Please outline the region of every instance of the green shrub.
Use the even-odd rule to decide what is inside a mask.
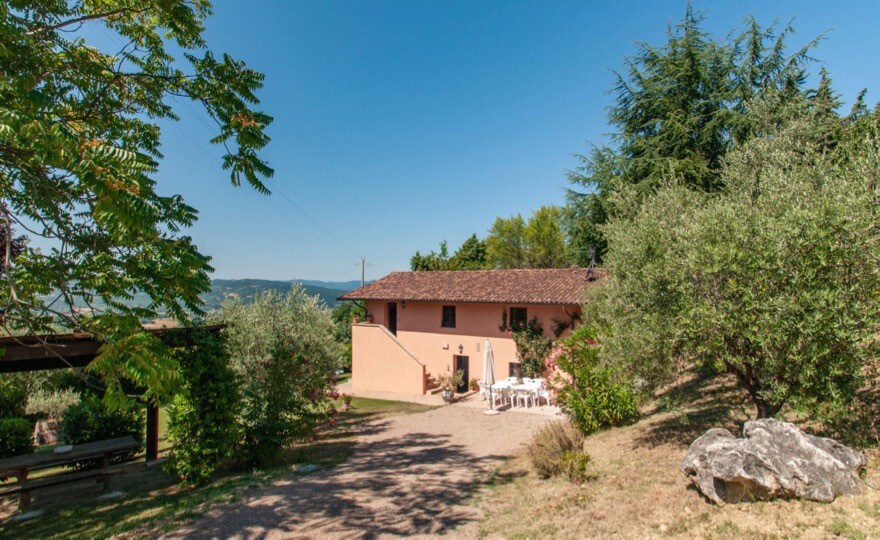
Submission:
[[[589,477],[589,466],[592,460],[591,455],[585,451],[570,451],[564,454],[562,461],[562,473],[573,483],[584,483]]]
[[[574,425],[585,435],[610,427],[631,423],[637,420],[639,415],[636,397],[632,384],[624,375],[609,365],[601,365],[598,358],[600,348],[595,327],[581,327],[565,342],[563,351],[557,359],[557,366],[570,377],[563,378],[558,397],[560,407],[569,417]]]
[[[526,377],[540,377],[545,368],[545,360],[552,349],[552,340],[543,336],[543,327],[534,316],[529,322],[513,329],[513,336],[521,363],[522,375]]]
[[[582,434],[568,423],[561,420],[554,420],[544,425],[536,431],[527,449],[531,464],[539,477],[546,478],[566,473],[569,464],[566,460],[567,455],[569,463],[572,459],[571,454],[583,453],[584,438]]]
[[[33,427],[30,421],[25,418],[4,418],[0,420],[0,458],[3,458],[26,454],[33,452],[34,447],[33,434]]]
[[[178,475],[184,485],[198,485],[207,482],[221,466],[233,456],[240,441],[240,429],[236,419],[240,409],[240,395],[238,381],[230,366],[228,353],[224,337],[204,332],[197,332],[192,336],[189,346],[174,350],[182,370],[183,386],[169,409],[168,436],[173,446],[169,468]]]
[[[119,462],[129,460],[142,448],[144,436],[144,411],[134,404],[129,404],[120,409],[109,410],[99,398],[90,395],[68,409],[62,423],[62,437],[66,444],[79,444],[131,435],[139,444],[139,448],[113,458],[112,462]],[[76,464],[77,467],[88,466],[90,463]]]
[[[332,421],[335,411],[331,397],[335,398],[333,374],[340,366],[343,350],[335,336],[336,326],[329,311],[317,298],[308,296],[300,285],[295,285],[287,295],[272,292],[257,296],[251,304],[245,305],[238,301],[227,301],[219,314],[220,321],[230,325],[225,330],[232,368],[242,381],[242,411],[240,417],[243,430],[243,445],[241,456],[249,465],[266,465],[274,461],[293,441],[314,435],[318,427]]]
[[[79,403],[81,398],[78,393],[70,389],[54,390],[53,391],[39,390],[28,396],[25,412],[28,416],[44,419],[48,418],[55,419],[62,419],[69,408]]]
[[[317,427],[330,419],[331,415],[327,407],[332,407],[324,393],[323,384],[319,377],[314,387],[305,382],[316,375],[309,373],[308,361],[301,353],[279,345],[260,374],[259,385],[254,380],[243,389],[243,446],[241,456],[249,465],[266,466],[274,462],[285,448],[298,439],[314,434]],[[315,387],[322,389],[320,395]]]
[[[15,374],[5,374],[0,376],[0,418],[19,418],[25,415],[25,405],[27,398],[28,387],[19,375]]]

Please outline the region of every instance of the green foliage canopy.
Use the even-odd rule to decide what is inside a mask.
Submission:
[[[235,187],[245,182],[261,192],[269,192],[263,182],[273,172],[257,153],[269,142],[264,130],[272,118],[253,108],[264,77],[228,55],[217,56],[208,49],[202,33],[212,6],[206,0],[90,0],[60,1],[24,0],[0,4],[0,221],[5,225],[2,250],[9,255],[17,246],[11,230],[43,238],[46,251],[26,246],[17,257],[6,257],[0,299],[3,311],[2,327],[11,333],[53,333],[56,322],[71,330],[94,334],[106,343],[100,357],[88,368],[105,376],[110,402],[124,402],[120,379],[129,379],[146,390],[147,398],[168,394],[179,381],[175,361],[157,352],[160,344],[141,331],[139,321],[165,311],[182,322],[201,312],[198,294],[210,291],[209,261],[181,231],[195,222],[198,213],[177,195],[161,195],[153,178],[161,158],[159,120],[177,120],[174,103],[197,102],[217,124],[217,135],[210,141],[224,148],[223,166]],[[74,300],[100,299],[107,309],[99,314],[74,309]],[[123,303],[141,291],[153,300],[147,307],[131,308]],[[104,33],[115,46],[101,48],[88,42],[96,30]]]
[[[34,449],[33,426],[31,422],[26,418],[14,417],[8,418],[0,418],[0,459],[10,457],[31,453]]]
[[[509,218],[497,218],[490,230],[485,242],[488,264],[493,268],[558,268],[567,266],[569,262],[568,252],[562,226],[563,209],[553,206],[544,206],[535,211],[528,221],[518,214]]]
[[[331,399],[334,392],[335,370],[340,367],[343,351],[335,336],[336,328],[331,312],[316,298],[307,295],[301,285],[295,283],[285,296],[274,290],[257,297],[247,306],[236,300],[227,301],[218,315],[220,320],[230,326],[225,330],[233,370],[243,383],[241,423],[243,430],[244,459],[255,465],[270,464],[288,444],[298,439],[312,435],[318,426],[329,421],[335,413]]]
[[[70,407],[67,411],[62,423],[63,441],[68,444],[74,445],[126,436],[131,436],[142,447],[144,440],[145,422],[143,408],[131,403],[109,411],[99,398],[90,395],[85,397],[77,404]],[[129,460],[139,451],[136,449],[121,455],[113,456],[112,461],[117,463]],[[77,468],[92,466],[93,462],[84,462],[73,465]]]
[[[659,47],[640,42],[636,54],[626,59],[613,90],[615,100],[609,112],[609,120],[614,129],[612,145],[596,147],[586,154],[578,156],[581,164],[568,175],[573,188],[568,193],[566,229],[576,262],[585,267],[589,262],[590,246],[595,246],[600,261],[608,244],[601,227],[609,219],[609,197],[622,185],[636,187],[636,196],[647,196],[668,177],[676,177],[685,185],[711,193],[723,187],[721,172],[724,157],[733,146],[751,138],[759,128],[749,113],[752,103],[770,93],[778,94],[780,104],[804,96],[805,67],[817,39],[789,55],[786,40],[793,32],[791,25],[762,27],[752,18],[747,18],[743,28],[721,39],[714,38],[702,30],[703,17],[689,6],[682,21],[667,29],[666,42]]]
[[[817,412],[848,404],[862,382],[863,366],[876,359],[877,336],[880,331],[880,236],[877,180],[880,176],[878,116],[859,113],[829,125],[826,109],[806,100],[786,107],[788,120],[777,124],[766,119],[777,116],[776,104],[756,109],[754,126],[766,126],[766,130],[729,154],[720,176],[725,189],[712,195],[674,181],[646,201],[621,193],[615,202],[620,216],[605,227],[609,241],[607,286],[595,300],[610,331],[605,353],[655,385],[668,380],[685,362],[696,361],[733,374],[756,405],[758,417],[774,416],[785,404]]]
[[[424,256],[418,251],[410,260],[411,270],[416,271],[461,270],[477,270],[487,268],[486,243],[473,234],[459,248],[450,258],[447,241],[440,242],[440,252],[432,251]]]

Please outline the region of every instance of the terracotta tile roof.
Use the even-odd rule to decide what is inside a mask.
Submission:
[[[589,270],[582,268],[532,269],[412,272],[394,272],[379,280],[341,296],[339,300],[427,301],[446,302],[503,303],[528,304],[577,304],[581,302],[583,289],[604,276],[604,271],[598,269],[593,271],[592,278]]]

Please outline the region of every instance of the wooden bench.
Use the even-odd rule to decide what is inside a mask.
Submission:
[[[50,452],[42,452],[0,459],[0,478],[16,477],[18,483],[0,488],[0,496],[18,494],[19,511],[24,514],[30,510],[31,502],[31,492],[38,489],[88,479],[103,478],[105,491],[111,489],[114,476],[126,468],[126,464],[110,467],[111,457],[138,449],[138,443],[130,436],[76,445],[70,451],[62,453]],[[31,471],[61,466],[87,460],[100,460],[99,468],[90,470],[55,475],[29,482],[28,476]]]

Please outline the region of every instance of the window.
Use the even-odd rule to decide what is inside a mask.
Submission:
[[[456,328],[456,313],[455,306],[442,306],[442,314],[441,327],[452,328]]]
[[[517,378],[521,377],[521,363],[509,362],[509,377],[517,377]]]
[[[510,307],[510,328],[514,330],[518,330],[526,326],[528,321],[527,308],[521,307]]]

